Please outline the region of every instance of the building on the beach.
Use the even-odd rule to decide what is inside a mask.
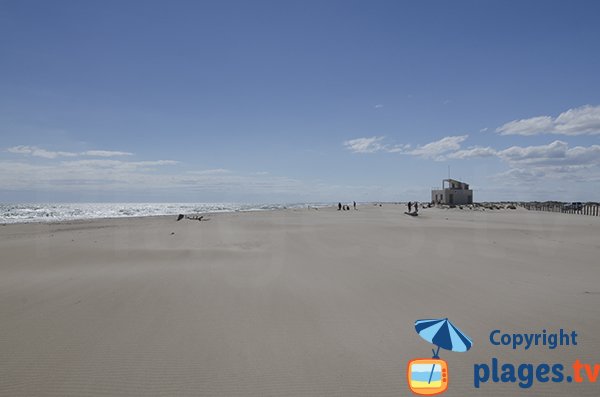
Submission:
[[[437,204],[458,205],[469,204],[473,204],[473,192],[467,183],[451,179],[444,179],[442,182],[442,189],[432,189],[432,203]]]

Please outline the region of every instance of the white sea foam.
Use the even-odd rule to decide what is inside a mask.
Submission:
[[[224,212],[272,210],[290,208],[321,207],[328,204],[319,203],[268,204],[218,203],[57,203],[53,204],[0,204],[0,223],[54,222],[74,220],[108,218],[137,217],[167,215]]]

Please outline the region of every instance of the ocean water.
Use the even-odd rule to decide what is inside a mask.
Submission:
[[[0,204],[0,223],[54,222],[61,221],[108,218],[138,217],[149,216],[206,213],[247,211],[260,211],[293,208],[322,207],[330,204],[322,203],[265,204],[221,203],[79,203],[17,204]]]

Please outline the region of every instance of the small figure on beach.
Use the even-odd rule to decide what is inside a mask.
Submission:
[[[412,202],[409,201],[407,205],[408,205],[408,212],[410,213],[412,209]]]
[[[340,201],[338,204],[338,210],[339,212],[342,208],[342,205]]]
[[[353,206],[355,211],[357,208],[356,207],[356,203],[357,202],[353,201]]]
[[[415,213],[418,213],[418,202],[415,202],[414,205]]]

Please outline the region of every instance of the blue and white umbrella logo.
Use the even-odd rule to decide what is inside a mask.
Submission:
[[[458,352],[466,352],[471,348],[472,342],[470,338],[455,326],[446,318],[444,319],[429,319],[417,320],[415,323],[415,329],[420,336],[427,341],[437,346],[437,351],[432,349],[434,359],[438,359],[440,347],[446,350]],[[434,365],[429,380],[430,384],[435,365]]]
[[[468,336],[461,331],[446,318],[444,319],[431,319],[417,320],[415,323],[415,328],[417,332],[422,338],[438,347],[437,352],[434,350],[434,358],[438,358],[439,349],[441,348],[452,351],[459,352],[466,352],[471,348],[472,342]]]

